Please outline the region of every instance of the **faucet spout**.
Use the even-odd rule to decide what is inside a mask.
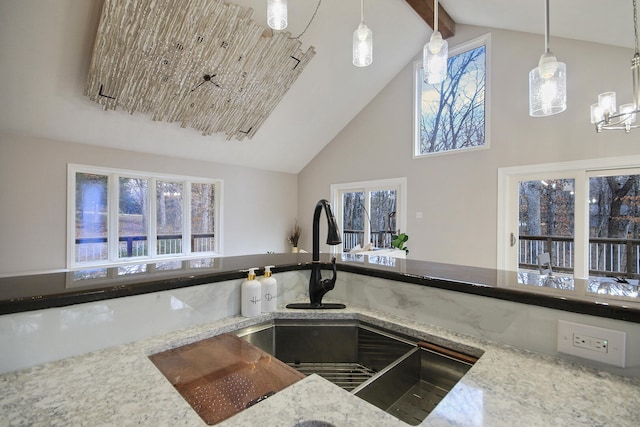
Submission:
[[[326,214],[328,226],[328,231],[326,243],[329,245],[337,245],[342,243],[338,226],[328,201],[322,198],[317,204],[314,211],[313,224],[313,236],[312,259],[314,263],[319,262],[319,227],[320,217],[323,207]]]

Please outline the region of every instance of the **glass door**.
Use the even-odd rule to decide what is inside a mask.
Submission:
[[[574,268],[575,246],[574,240],[575,232],[575,180],[571,178],[564,178],[552,179],[545,179],[521,180],[518,184],[518,206],[517,269],[520,277],[527,279],[551,275],[573,277]]]
[[[623,169],[614,171],[601,171],[589,173],[588,181],[589,193],[589,259],[588,263],[589,273],[589,290],[598,293],[605,287],[612,285],[624,290],[628,284],[635,283],[640,276],[640,261],[638,256],[640,244],[640,169]],[[631,292],[637,294],[637,288]]]
[[[576,188],[581,182],[575,175],[559,173],[512,175],[508,181],[508,205],[505,210],[507,213],[504,226],[506,232],[504,238],[508,239],[507,245],[503,245],[504,255],[503,269],[517,272],[519,283],[557,288],[572,288],[576,267],[581,265],[579,260],[583,253],[576,245],[576,233],[581,223],[581,217],[576,218]]]

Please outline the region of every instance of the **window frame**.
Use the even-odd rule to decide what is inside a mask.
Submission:
[[[373,191],[386,190],[397,190],[397,195],[396,226],[400,231],[408,234],[406,229],[407,225],[407,177],[395,178],[334,184],[330,187],[332,205],[334,209],[334,215],[338,221],[339,228],[343,231],[343,217],[342,194],[349,192],[357,192],[361,191],[367,194]],[[370,240],[371,232],[368,221],[365,221],[365,241]],[[339,253],[343,252],[343,245],[331,246],[332,253]],[[366,195],[365,200],[370,196]]]
[[[115,266],[157,261],[175,260],[222,256],[222,232],[223,180],[210,178],[168,174],[68,163],[67,171],[67,269],[81,269],[95,267]],[[107,251],[108,255],[106,260],[76,261],[76,220],[75,216],[76,202],[76,176],[79,172],[107,176]],[[146,233],[148,253],[144,256],[124,257],[119,256],[119,180],[121,178],[148,179],[148,192],[147,196],[148,216]],[[182,205],[182,224],[181,253],[157,255],[157,216],[156,183],[159,181],[179,182],[183,184]],[[210,184],[214,186],[215,197],[213,210],[214,214],[214,250],[205,252],[191,252],[191,184]]]
[[[640,167],[640,155],[629,156],[521,166],[498,168],[498,204],[497,227],[497,270],[513,271],[513,266],[517,264],[517,251],[510,248],[511,233],[517,233],[517,211],[513,209],[514,204],[519,204],[517,185],[519,181],[547,177],[552,173],[554,177],[575,179],[574,254],[574,277],[578,279],[589,279],[589,211],[588,207],[589,189],[589,177],[614,171],[623,172]]]
[[[484,105],[484,128],[485,141],[483,145],[479,146],[458,148],[454,149],[427,153],[420,153],[421,132],[420,125],[423,79],[421,79],[423,63],[422,59],[414,62],[413,103],[413,134],[412,155],[413,159],[421,159],[436,156],[470,151],[490,149],[490,133],[491,77],[491,33],[487,33],[450,49],[449,58],[477,48],[481,46],[485,46],[485,82]]]

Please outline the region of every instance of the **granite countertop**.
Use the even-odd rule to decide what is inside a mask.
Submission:
[[[0,314],[8,314],[130,296],[243,278],[247,267],[273,265],[273,273],[310,269],[311,254],[294,254],[261,254],[230,257],[159,261],[152,263],[28,275],[0,277]],[[640,323],[640,299],[616,297],[622,285],[613,283],[598,289],[597,293],[588,290],[588,281],[581,279],[571,279],[570,289],[555,289],[547,284],[540,284],[537,279],[530,284],[521,284],[517,272],[406,259],[345,253],[338,256],[337,270],[347,272],[516,302],[625,321]],[[321,261],[324,268],[330,268],[330,254],[322,254]]]
[[[251,319],[232,317],[160,336],[6,374],[0,376],[0,425],[109,425],[200,426],[205,424],[148,358],[150,354],[275,318],[354,318],[415,335],[420,338],[442,340],[464,347],[471,347],[485,352],[479,360],[421,425],[428,426],[551,426],[640,426],[640,412],[637,407],[640,390],[640,379],[617,376],[551,357],[525,351],[428,325],[352,307],[341,311],[290,311],[285,309]],[[254,406],[217,425],[224,426],[293,426],[300,421],[321,420],[340,426],[407,426],[403,422],[313,374]]]

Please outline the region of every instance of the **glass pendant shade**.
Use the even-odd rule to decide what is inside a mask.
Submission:
[[[602,115],[610,115],[614,114],[617,110],[617,105],[616,92],[606,92],[598,95],[598,105],[602,111]]]
[[[604,118],[604,112],[600,105],[596,103],[591,105],[591,124],[595,124],[603,120]]]
[[[540,117],[552,115],[560,113],[566,110],[567,105],[566,98],[566,66],[563,62],[558,62],[551,52],[546,52],[541,57],[538,66],[529,72],[529,114],[533,117]]]
[[[275,30],[282,30],[286,28],[288,24],[287,19],[287,0],[268,0],[267,5],[267,22],[269,27]]]
[[[423,48],[423,57],[424,81],[430,84],[439,84],[447,78],[448,45],[447,41],[443,39],[439,31],[434,31],[429,42]]]
[[[365,67],[371,64],[373,59],[373,54],[372,31],[362,21],[353,34],[353,65],[360,67]]]

